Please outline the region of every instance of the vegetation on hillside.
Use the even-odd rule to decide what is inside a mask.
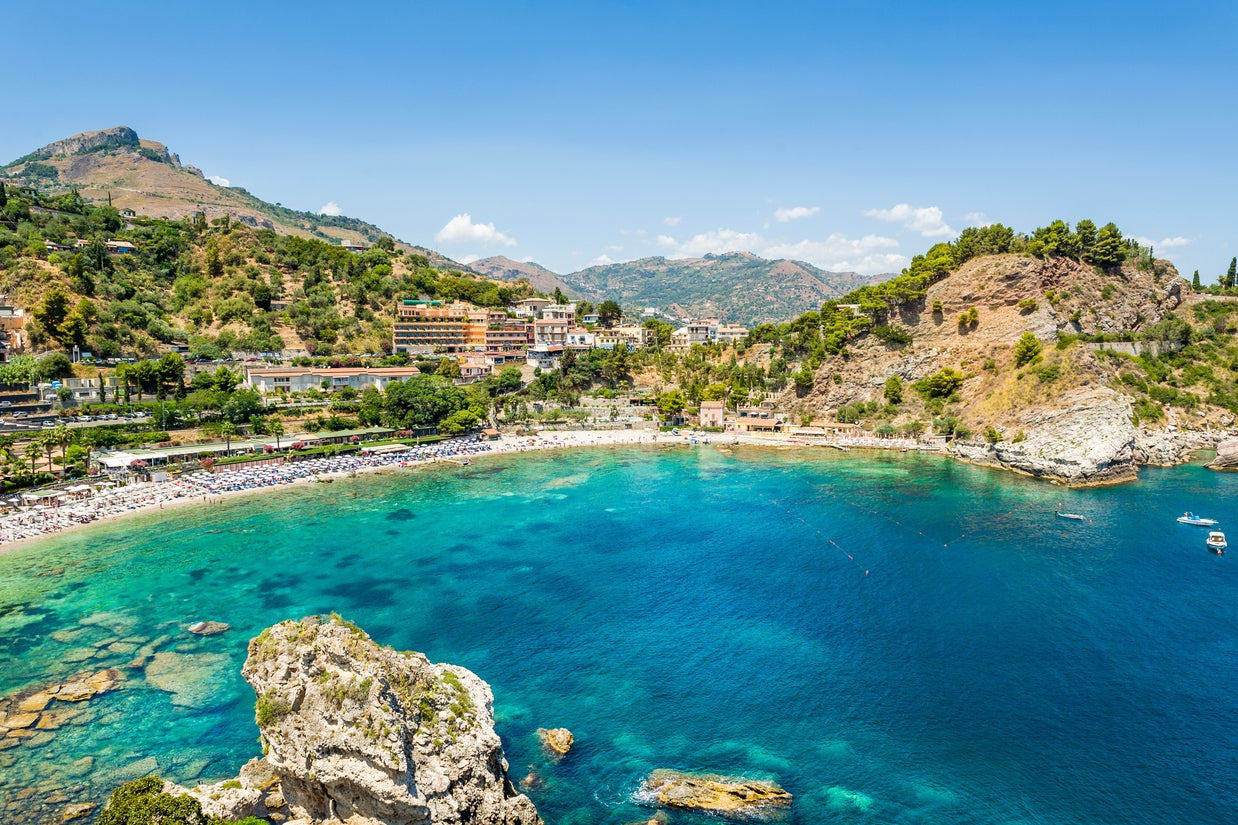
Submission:
[[[232,351],[278,351],[299,337],[311,354],[390,352],[392,320],[397,299],[411,297],[466,300],[484,306],[500,306],[533,294],[527,283],[497,284],[474,275],[431,268],[423,255],[397,253],[389,237],[359,255],[322,241],[257,229],[226,219],[169,221],[154,219],[125,220],[109,205],[86,205],[73,193],[46,199],[25,191],[7,194],[0,210],[0,290],[35,310],[26,331],[35,347],[80,348],[101,357],[151,355],[162,344],[185,343],[192,358],[217,358]],[[134,243],[134,254],[110,254],[105,242],[114,238]],[[48,252],[45,242],[69,245],[85,240],[84,248]]]

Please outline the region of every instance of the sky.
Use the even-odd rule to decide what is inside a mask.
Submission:
[[[51,14],[40,4],[22,3],[6,11],[5,65],[22,67],[6,86],[0,125],[0,163],[77,132],[127,124],[210,176],[291,208],[347,214],[464,262],[493,255],[537,262],[559,273],[657,254],[672,258],[739,250],[870,274],[899,271],[916,254],[970,226],[997,221],[1026,232],[1057,219],[1111,222],[1210,284],[1238,253],[1238,36],[1238,4],[1225,2],[813,2],[658,2],[284,3],[66,3]]]

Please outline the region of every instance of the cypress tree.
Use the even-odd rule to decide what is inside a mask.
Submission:
[[[1201,283],[1199,271],[1195,269],[1192,280],[1192,285],[1193,289],[1197,291],[1201,289]]]
[[[1225,281],[1225,286],[1228,288],[1232,288],[1235,286],[1236,276],[1238,276],[1238,256],[1232,259],[1228,269]]]
[[[0,209],[7,205],[8,198],[4,183],[0,180]]]

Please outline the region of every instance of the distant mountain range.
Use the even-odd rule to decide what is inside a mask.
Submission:
[[[670,317],[717,317],[724,321],[748,324],[782,321],[818,307],[827,299],[839,297],[858,287],[881,280],[886,276],[866,277],[854,272],[829,272],[804,262],[782,259],[770,260],[745,252],[732,252],[675,260],[657,257],[591,267],[574,273],[559,275],[535,263],[513,261],[502,256],[474,261],[469,266],[478,273],[501,280],[528,278],[537,289],[550,293],[557,286],[570,296],[596,301],[613,299],[630,308],[653,308]]]

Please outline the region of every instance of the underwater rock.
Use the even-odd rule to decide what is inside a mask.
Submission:
[[[216,635],[231,629],[230,625],[226,623],[213,621],[200,621],[189,625],[186,629],[191,633],[206,636]]]
[[[671,808],[686,808],[721,814],[739,814],[750,815],[764,808],[785,808],[791,805],[792,795],[773,782],[762,781],[713,775],[698,775],[663,769],[652,771],[644,785],[644,791],[660,804]]]
[[[65,807],[62,812],[62,820],[69,821],[82,818],[93,812],[96,807],[96,803],[84,802],[71,804]]]
[[[229,661],[227,655],[214,653],[183,654],[164,651],[155,654],[145,669],[145,678],[149,684],[172,695],[172,704],[184,707],[202,708],[221,701],[219,687],[226,678]]]

